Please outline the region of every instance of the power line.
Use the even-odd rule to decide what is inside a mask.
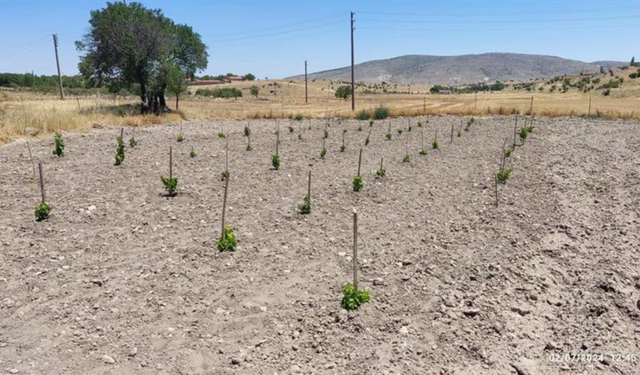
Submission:
[[[271,36],[295,33],[308,30],[315,29],[327,26],[335,25],[341,22],[338,21],[327,23],[324,24],[308,27],[291,30],[271,33],[256,35],[249,36],[237,38],[230,38],[213,41],[216,42],[221,42],[241,40],[253,39],[266,37]]]
[[[579,18],[547,19],[527,20],[523,19],[497,20],[464,20],[464,23],[479,24],[502,24],[525,23],[565,22],[586,21],[595,21],[621,19],[636,19],[640,18],[640,15],[625,16],[604,17],[586,18]],[[391,23],[422,23],[435,24],[452,24],[451,20],[414,20],[376,19],[370,19],[364,18],[360,21],[366,21],[371,22],[382,23],[386,22]]]
[[[512,31],[515,29],[500,28],[502,29],[492,28],[485,28],[469,29],[453,28],[449,29],[437,28],[428,29],[420,28],[398,28],[376,27],[367,27],[365,26],[360,29],[387,31],[407,31],[444,32],[451,32],[455,31],[468,32],[491,31]],[[579,27],[580,26],[572,27],[555,27],[533,28],[517,28],[518,31],[529,31],[552,30],[570,30],[593,29],[602,29],[637,26],[637,24],[618,24],[614,25],[589,26]]]
[[[552,12],[569,12],[572,14],[583,14],[602,13],[626,11],[636,11],[640,9],[638,6],[627,6],[623,7],[611,7],[603,8],[581,9],[572,8],[570,9],[559,9],[533,10],[503,11],[493,10],[485,12],[480,11],[470,12],[441,12],[435,11],[427,13],[413,12],[409,13],[397,12],[387,12],[365,11],[358,12],[364,14],[378,15],[401,16],[431,17],[438,16],[472,16],[476,17],[480,15],[519,15],[517,14],[529,15],[533,14],[536,15],[541,14],[546,15]]]

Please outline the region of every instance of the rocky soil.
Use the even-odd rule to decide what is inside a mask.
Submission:
[[[640,367],[640,216],[640,139],[637,122],[536,118],[534,131],[506,162],[514,171],[505,186],[499,186],[500,205],[495,208],[494,183],[504,138],[513,139],[513,117],[482,117],[450,143],[451,125],[457,133],[460,117],[433,117],[408,131],[408,119],[390,120],[394,138],[385,141],[388,121],[376,121],[363,155],[364,190],[354,194],[351,183],[369,126],[366,122],[331,123],[325,161],[319,158],[325,121],[281,121],[280,171],[270,169],[270,156],[275,150],[274,120],[252,121],[252,152],[246,152],[245,122],[192,122],[183,125],[184,142],[175,142],[180,127],[167,125],[135,130],[139,146],[128,150],[123,166],[113,166],[118,129],[98,129],[86,134],[65,134],[66,156],[54,157],[52,137],[29,141],[35,158],[44,163],[47,198],[53,209],[49,221],[35,222],[33,209],[41,197],[24,140],[0,147],[0,372],[33,374],[637,374]],[[341,288],[351,281],[352,209],[359,211],[359,254],[360,286],[371,293],[372,301],[351,313],[340,308]],[[225,140],[216,137],[223,127],[228,136],[231,174],[227,220],[239,237],[235,253],[217,252],[222,201]],[[168,175],[168,147],[174,147],[174,174],[179,178],[178,196],[165,197],[159,175]],[[306,194],[308,169],[313,170],[311,215],[299,215],[295,209]],[[382,156],[388,176],[374,178]],[[437,128],[440,150],[429,148]],[[420,156],[422,130],[428,155]],[[401,162],[408,147],[412,163]],[[340,152],[343,128],[347,151]],[[189,158],[192,146],[198,157]]]

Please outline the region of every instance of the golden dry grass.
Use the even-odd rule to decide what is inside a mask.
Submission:
[[[417,116],[450,114],[466,116],[528,114],[533,100],[533,114],[540,116],[585,116],[589,115],[608,118],[640,119],[640,83],[626,79],[623,89],[612,90],[611,96],[602,96],[600,90],[585,94],[574,90],[567,93],[540,91],[529,92],[508,90],[502,92],[470,94],[442,95],[426,94],[428,88],[415,85],[395,86],[397,91],[412,92],[408,94],[356,94],[356,112],[351,111],[350,100],[345,101],[334,97],[334,91],[341,83],[326,81],[309,81],[309,103],[305,103],[304,90],[304,81],[265,81],[243,82],[224,85],[242,89],[245,97],[237,99],[215,99],[190,96],[180,101],[180,111],[161,116],[143,116],[135,113],[136,97],[125,98],[95,97],[72,98],[62,101],[53,96],[19,92],[0,92],[0,142],[5,143],[22,136],[61,130],[87,130],[97,123],[106,126],[141,126],[152,124],[176,122],[180,119],[210,119],[287,118],[300,114],[307,118],[338,117],[353,118],[360,109],[371,110],[378,106],[389,107],[391,116]],[[250,96],[249,88],[253,85],[260,87],[259,98]],[[223,86],[200,86],[189,88],[193,91],[198,88],[214,88]],[[591,97],[591,109],[589,113],[589,101]]]

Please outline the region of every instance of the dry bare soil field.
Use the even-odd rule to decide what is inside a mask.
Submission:
[[[244,121],[196,121],[183,125],[184,142],[176,142],[179,126],[159,125],[136,130],[138,148],[128,148],[123,166],[113,166],[117,129],[97,129],[84,134],[65,132],[66,156],[53,157],[53,137],[30,141],[34,157],[43,162],[51,218],[41,223],[33,219],[40,194],[24,140],[1,147],[0,224],[0,371],[23,374],[533,374],[637,374],[640,360],[639,139],[638,121],[611,121],[569,118],[536,118],[534,131],[506,162],[514,171],[500,191],[500,206],[494,207],[494,183],[504,139],[513,135],[514,117],[482,117],[450,143],[450,125],[460,126],[460,117],[432,117],[419,129],[414,118],[410,133],[407,119],[376,121],[363,155],[364,190],[355,194],[350,186],[369,125],[353,120],[330,124],[326,159],[320,160],[324,120],[281,121],[280,170],[271,170],[270,159],[275,147],[275,120],[252,120],[252,152],[245,151]],[[351,279],[352,209],[359,210],[360,287],[370,291],[372,300],[351,313],[340,308],[341,290]],[[231,253],[217,252],[223,191],[224,140],[216,137],[223,127],[229,141],[231,174],[227,220],[238,235],[238,249]],[[174,175],[179,178],[177,197],[165,198],[159,176],[168,174],[168,146],[174,150]],[[295,212],[306,193],[308,169],[313,170],[311,215]],[[382,156],[388,176],[374,178]],[[428,156],[418,155],[423,129]],[[439,150],[429,147],[438,128]],[[340,152],[343,128],[346,132],[346,152]],[[401,163],[408,146],[412,163]],[[393,139],[384,139],[390,121]],[[188,157],[192,146],[198,157]]]

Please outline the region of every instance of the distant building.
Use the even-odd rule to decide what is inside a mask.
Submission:
[[[579,74],[582,76],[590,76],[595,75],[598,73],[594,70],[584,70]]]
[[[212,85],[228,83],[222,80],[203,80],[193,79],[189,81],[189,84],[194,86],[205,85]]]
[[[438,93],[442,95],[450,95],[452,94],[451,90],[447,89],[443,90],[440,90]]]

